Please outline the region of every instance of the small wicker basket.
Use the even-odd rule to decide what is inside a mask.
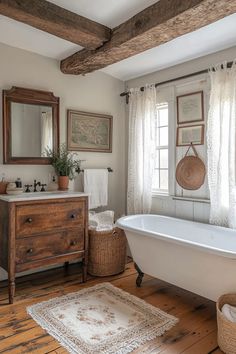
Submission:
[[[124,231],[118,228],[114,228],[113,230],[109,231],[101,231],[89,230],[89,254],[88,269],[88,273],[95,276],[108,276],[118,274],[125,270],[126,258],[126,237]]]
[[[221,296],[218,300],[216,306],[217,310],[217,314],[218,336],[218,344],[220,348],[224,353],[229,354],[235,354],[236,352],[236,323],[234,323],[228,320],[221,311],[222,308],[224,304],[228,304],[234,306],[236,306],[236,293],[234,294],[226,294]]]

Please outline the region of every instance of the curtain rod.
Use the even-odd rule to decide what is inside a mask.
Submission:
[[[173,82],[179,80],[184,79],[195,76],[206,73],[210,72],[209,71],[209,69],[205,69],[203,70],[189,74],[185,75],[175,78],[164,81],[157,83],[155,83],[155,87],[157,87],[161,85]],[[127,102],[129,94],[129,91],[125,91],[127,92],[123,92],[119,95],[122,97],[126,96],[126,103]],[[227,63],[227,68],[230,68],[232,66],[233,62],[232,61]],[[144,91],[145,87],[143,85],[141,88],[140,86],[140,91]]]

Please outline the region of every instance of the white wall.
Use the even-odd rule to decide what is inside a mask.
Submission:
[[[52,91],[54,95],[60,97],[60,139],[63,143],[66,139],[66,110],[71,109],[99,113],[109,114],[113,116],[113,149],[112,153],[104,153],[78,152],[78,157],[83,160],[87,160],[82,164],[82,167],[95,168],[113,167],[114,172],[109,175],[109,207],[116,211],[117,216],[124,213],[125,207],[125,170],[124,166],[125,154],[125,140],[124,136],[125,114],[125,104],[123,99],[119,95],[124,89],[124,83],[121,81],[101,72],[97,72],[84,76],[72,76],[61,74],[59,67],[59,62],[45,57],[22,50],[0,44],[0,89],[10,89],[13,85],[22,87]],[[0,174],[5,173],[8,180],[13,180],[17,177],[22,177],[24,183],[32,182],[35,177],[48,183],[49,173],[53,169],[47,166],[5,165],[2,164],[2,144],[0,144]],[[0,136],[2,136],[2,123],[0,120]],[[79,183],[75,181],[75,187]],[[2,103],[0,100],[0,111]],[[73,182],[70,187],[73,188]]]
[[[164,81],[171,79],[203,70],[208,69],[212,64],[220,63],[225,60],[230,62],[236,58],[236,46],[231,48],[212,54],[192,60],[186,62],[182,64],[177,65],[170,68],[155,72],[130,80],[125,83],[127,88],[135,87],[139,87],[144,85],[147,83],[156,83]]]
[[[1,44],[0,45],[0,89],[10,89],[13,85],[28,88],[52,91],[54,95],[60,97],[60,138],[61,142],[66,141],[66,110],[71,109],[104,114],[108,114],[113,116],[113,149],[112,153],[104,153],[78,152],[79,158],[85,161],[81,167],[96,168],[112,167],[114,172],[109,174],[109,203],[108,208],[115,210],[117,218],[125,212],[125,177],[125,139],[124,135],[125,127],[125,102],[119,95],[124,89],[124,83],[121,81],[99,71],[85,76],[72,76],[61,74],[59,67],[59,62],[42,56]],[[43,182],[48,183],[49,174],[52,170],[51,166],[2,165],[2,139],[0,139],[0,174],[5,173],[8,180],[14,180],[18,177],[22,177],[23,183],[32,183],[35,178]],[[77,188],[80,184],[78,180],[70,184],[71,188]],[[0,135],[2,138],[2,121],[0,121]],[[0,110],[2,110],[2,100],[0,97]],[[1,281],[2,275],[0,270],[0,279]]]
[[[203,90],[204,94],[205,129],[207,124],[207,115],[209,104],[210,85],[208,73],[182,80],[177,80],[173,83],[160,86],[157,89],[157,96],[163,96],[169,103],[170,112],[169,121],[170,128],[169,133],[170,148],[172,151],[171,156],[170,167],[171,171],[170,176],[170,196],[153,196],[152,211],[154,213],[172,216],[196,221],[209,222],[209,210],[210,210],[208,185],[206,176],[204,185],[197,191],[191,191],[183,190],[175,181],[175,169],[179,160],[185,155],[187,147],[175,147],[176,139],[176,97],[179,95],[196,91]],[[212,65],[221,62],[225,60],[230,61],[236,59],[236,47],[200,58],[157,72],[152,73],[126,82],[126,89],[143,86],[148,83],[157,83],[182,76],[209,68]],[[205,135],[204,145],[196,147],[199,154],[207,168],[206,139]]]

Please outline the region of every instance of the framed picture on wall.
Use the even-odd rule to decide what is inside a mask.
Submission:
[[[67,110],[67,140],[68,150],[75,151],[105,152],[112,152],[112,116],[108,115],[90,113],[72,110]]]
[[[177,132],[176,145],[179,146],[186,146],[191,144],[191,143],[195,145],[203,145],[204,143],[204,125],[202,124],[200,125],[195,125],[180,127],[177,128]]]
[[[177,96],[177,123],[180,124],[192,123],[195,122],[204,121],[204,106],[203,95],[203,91],[197,91],[199,92],[195,92],[179,96]]]

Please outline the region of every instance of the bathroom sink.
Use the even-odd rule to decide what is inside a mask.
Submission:
[[[68,191],[46,191],[44,192],[32,192],[26,193],[26,192],[16,195],[0,195],[0,199],[3,200],[10,202],[18,201],[31,200],[49,199],[60,198],[70,198],[77,197],[88,196],[88,194],[82,192]]]
[[[29,193],[24,192],[20,194],[16,195],[14,195],[14,197],[23,198],[30,198],[35,197],[39,198],[42,197],[42,198],[46,196],[49,197],[50,195],[54,196],[59,195],[66,194],[70,193],[67,191],[47,191],[43,192],[27,192]],[[9,195],[10,197],[10,194]]]
[[[53,191],[37,192],[33,192],[25,193],[25,192],[18,196],[20,197],[20,196],[28,198],[37,197],[43,197],[47,196],[47,197],[51,196],[55,196],[60,195],[58,196],[68,195],[72,195],[76,193],[77,194],[84,194],[83,192],[65,191],[61,191],[57,190],[59,191]]]
[[[19,195],[20,196],[29,197],[36,196],[34,197],[38,196],[37,197],[43,196],[42,197],[46,195],[49,196],[49,195],[66,194],[64,193],[68,194],[68,191],[47,191],[43,192],[29,192],[27,193],[25,192]]]

